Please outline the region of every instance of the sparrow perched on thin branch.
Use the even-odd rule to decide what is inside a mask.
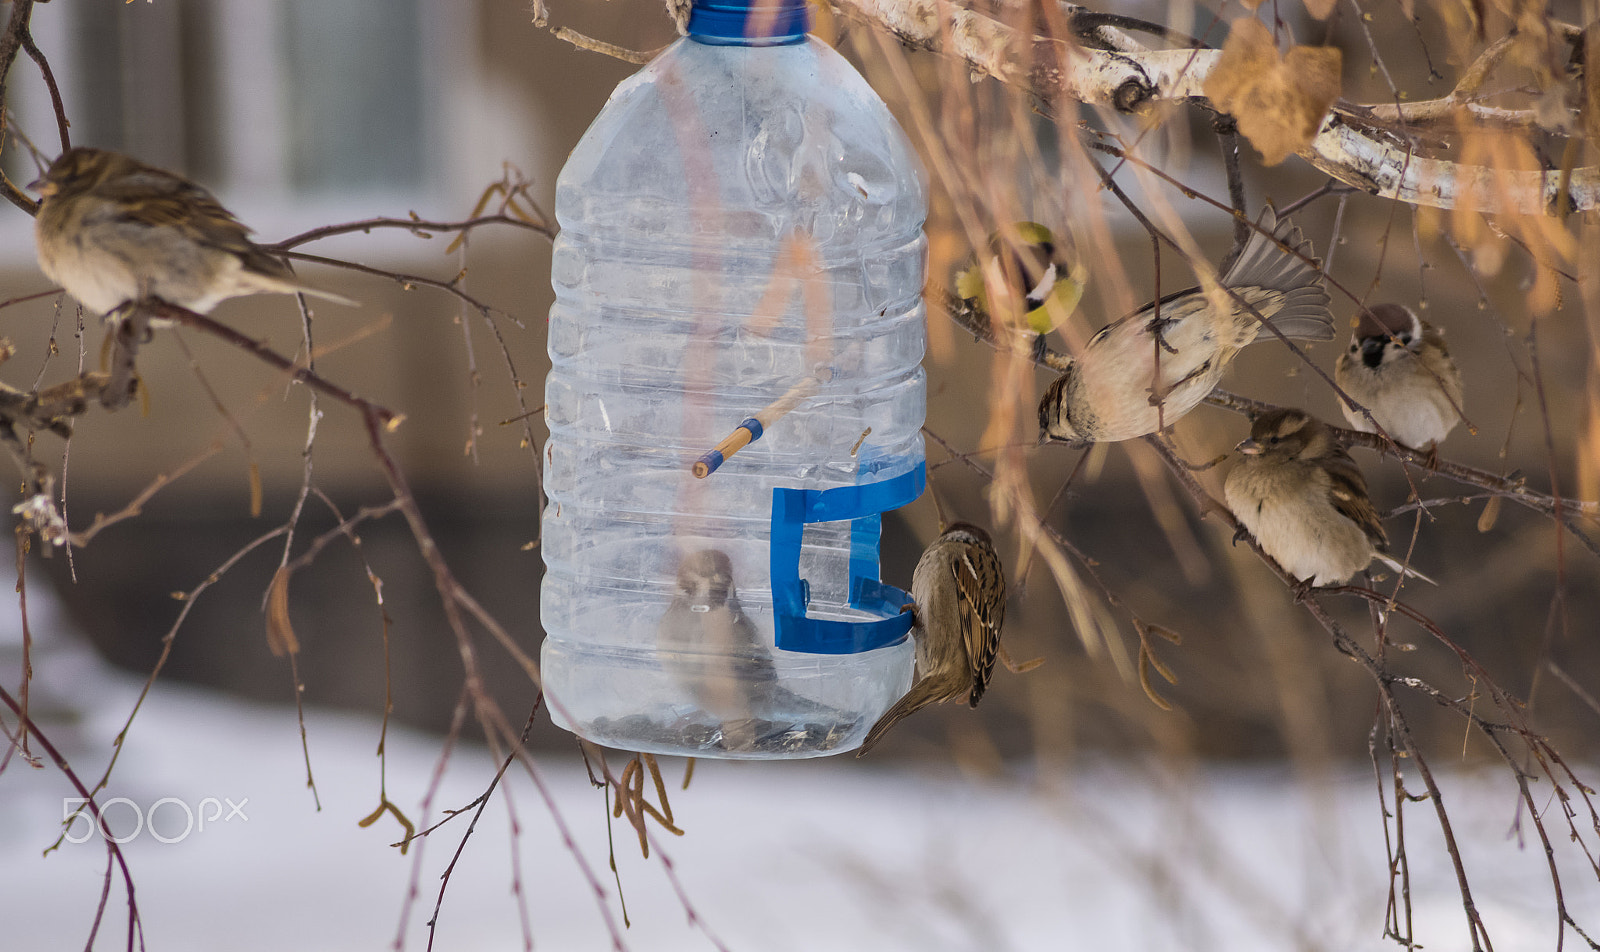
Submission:
[[[1087,270],[1082,264],[1074,262],[1065,242],[1058,239],[1050,229],[1036,222],[1024,221],[992,234],[986,251],[974,255],[956,277],[956,293],[961,299],[978,308],[992,321],[994,296],[989,293],[989,281],[1002,281],[1007,294],[1023,312],[1029,331],[1042,337],[1066,321],[1076,309],[1084,292]]]
[[[42,196],[35,227],[38,261],[43,272],[89,309],[108,315],[129,302],[154,297],[198,313],[207,313],[225,298],[258,293],[306,293],[349,306],[354,301],[301,284],[288,264],[253,242],[246,228],[205,189],[187,179],[116,152],[80,147],[65,151],[31,187]]]
[[[1370,410],[1374,419],[1394,440],[1408,447],[1423,449],[1442,441],[1459,420],[1464,391],[1460,372],[1449,354],[1441,332],[1420,319],[1408,306],[1385,302],[1362,313],[1348,351],[1340,355],[1335,365],[1335,381],[1350,397]],[[1376,432],[1371,420],[1341,402],[1341,411],[1355,430]]]
[[[1277,336],[1230,296],[1230,309],[1217,308],[1205,292],[1197,287],[1162,298],[1158,318],[1154,303],[1103,328],[1045,393],[1039,405],[1039,422],[1044,440],[1083,443],[1127,440],[1152,433],[1185,415],[1214,389],[1230,362],[1245,345]],[[1289,218],[1279,219],[1271,206],[1265,208],[1241,255],[1220,280],[1286,337],[1311,341],[1332,339],[1334,333],[1328,295],[1321,283],[1320,260],[1313,258],[1311,244]]]
[[[657,644],[662,665],[699,708],[719,722],[725,749],[749,749],[760,739],[757,718],[781,727],[796,721],[837,718],[841,712],[780,687],[774,661],[739,602],[730,557],[720,549],[702,549],[683,556],[677,569],[675,595],[658,625]]]
[[[1000,647],[1000,638],[1005,609],[1006,586],[1001,562],[985,530],[959,522],[948,529],[924,551],[914,571],[911,591],[916,619],[912,632],[916,647],[916,683],[871,728],[856,756],[869,752],[898,721],[932,703],[964,697],[975,708],[987,688]]]
[[[1394,560],[1388,552],[1388,538],[1368,494],[1365,479],[1353,460],[1324,424],[1300,410],[1284,407],[1256,418],[1250,437],[1237,445],[1244,457],[1227,476],[1224,488],[1227,505],[1242,525],[1287,573],[1318,586],[1340,584],[1376,558],[1407,576],[1431,580]]]

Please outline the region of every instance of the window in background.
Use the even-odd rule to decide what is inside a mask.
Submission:
[[[278,16],[278,57],[283,70],[281,86],[287,118],[284,137],[286,178],[294,189],[313,191],[370,188],[374,183],[409,188],[421,185],[425,173],[422,46],[416,0],[288,0],[274,5]]]
[[[445,72],[426,61],[421,0],[163,0],[159,3],[41,5],[34,8],[34,35],[49,58],[66,101],[74,143],[124,150],[152,163],[179,170],[246,201],[259,198],[347,196],[426,189],[435,165],[429,151],[437,140],[429,124],[429,84]],[[53,155],[58,145],[48,97],[31,64],[19,59],[16,113],[22,128],[42,151]],[[14,179],[32,180],[33,163],[7,142],[5,166]]]

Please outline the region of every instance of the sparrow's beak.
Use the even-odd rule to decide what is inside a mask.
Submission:
[[[55,194],[57,190],[56,186],[48,181],[46,177],[42,176],[25,186],[27,189],[39,193],[41,198],[47,198]]]
[[[1260,455],[1263,451],[1263,447],[1252,438],[1247,438],[1235,446],[1236,451],[1243,455],[1250,456]]]
[[[1053,436],[1047,431],[1042,431],[1038,445],[1059,445],[1075,449],[1087,448],[1092,445],[1092,441],[1076,438],[1065,438]]]

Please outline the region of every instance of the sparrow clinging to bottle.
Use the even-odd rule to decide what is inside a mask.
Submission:
[[[1126,440],[1149,434],[1185,415],[1212,391],[1237,353],[1252,342],[1277,336],[1229,295],[1230,308],[1221,309],[1198,287],[1162,298],[1158,317],[1154,303],[1103,328],[1047,389],[1039,406],[1040,427],[1045,441],[1082,443]],[[1240,256],[1221,279],[1221,284],[1234,292],[1286,337],[1312,341],[1332,339],[1334,333],[1328,295],[1321,282],[1321,265],[1298,227],[1267,205]]]
[[[1349,349],[1338,357],[1335,368],[1335,383],[1357,402],[1367,408],[1382,429],[1396,441],[1408,447],[1426,449],[1442,441],[1459,420],[1464,391],[1460,372],[1449,354],[1441,332],[1420,319],[1408,306],[1385,302],[1361,313]],[[1352,427],[1363,432],[1376,432],[1370,420],[1341,401],[1341,410]]]
[[[287,263],[251,241],[249,231],[204,188],[180,176],[112,151],[80,147],[65,151],[31,187],[41,194],[35,229],[38,260],[43,272],[89,309],[108,315],[126,303],[152,297],[205,314],[226,298],[255,293],[307,293],[344,304],[355,302],[302,284]]]
[[[896,722],[930,704],[963,697],[975,708],[987,688],[1000,647],[1001,626],[1004,620],[1006,588],[1002,564],[985,530],[959,522],[948,529],[923,552],[914,571],[911,591],[916,617],[912,632],[916,648],[916,680],[911,689],[874,724],[857,753],[859,757],[876,745]]]
[[[1022,311],[1029,331],[1041,338],[1066,321],[1076,309],[1083,295],[1088,269],[1074,260],[1065,241],[1057,238],[1049,228],[1036,222],[1024,221],[992,234],[987,248],[975,254],[957,275],[956,292],[959,297],[984,313],[992,323],[994,295],[989,294],[988,282],[993,279],[1003,281],[1010,297]]]
[[[1388,538],[1370,499],[1362,472],[1324,424],[1302,411],[1284,407],[1256,418],[1250,436],[1236,447],[1244,457],[1228,475],[1224,487],[1227,506],[1261,546],[1286,572],[1315,586],[1339,584],[1377,558],[1403,574],[1427,580],[1425,576],[1399,564],[1388,553]]]

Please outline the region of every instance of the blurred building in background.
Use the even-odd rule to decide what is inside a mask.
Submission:
[[[231,0],[165,0],[156,4],[66,4],[36,7],[33,32],[62,89],[74,144],[119,149],[203,182],[267,243],[319,226],[378,217],[466,219],[488,186],[510,175],[525,177],[538,204],[548,209],[556,171],[609,90],[634,67],[558,42],[518,5],[461,0],[235,2]],[[446,282],[465,268],[461,289],[496,309],[489,321],[444,291],[308,264],[298,266],[305,278],[363,302],[362,309],[317,308],[314,337],[317,371],[407,416],[391,445],[464,581],[534,648],[538,644],[536,534],[539,504],[534,453],[506,420],[542,403],[545,313],[550,303],[548,242],[525,231],[494,227],[474,234],[466,251],[446,255],[450,236],[428,241],[395,229],[318,242],[301,250]],[[134,671],[149,671],[182,606],[170,593],[192,589],[238,548],[282,521],[301,486],[308,415],[307,395],[265,367],[197,335],[161,335],[139,355],[149,405],[80,420],[66,469],[67,509],[74,524],[121,509],[145,487],[220,445],[221,450],[150,501],[140,517],[110,530],[81,552],[35,555],[31,583],[55,583],[102,653]],[[300,576],[293,613],[306,653],[308,697],[371,710],[383,704],[383,621],[360,559],[342,544],[331,562]],[[397,706],[404,717],[437,727],[448,723],[459,678],[459,660],[440,619],[431,583],[400,520],[363,527],[364,554],[385,585]],[[293,698],[282,662],[264,651],[261,582],[281,556],[281,544],[263,546],[196,603],[173,644],[167,674],[264,698]],[[19,347],[5,379],[19,387],[65,379],[100,360],[101,328],[90,314],[80,348],[74,302],[50,299],[0,310],[0,331]],[[347,514],[389,495],[356,416],[326,401],[313,459],[316,482]],[[304,351],[294,299],[276,296],[228,302],[215,316],[291,355]],[[48,288],[34,260],[31,220],[14,210],[0,219],[0,299]],[[676,35],[664,16],[641,17],[627,5],[580,5],[573,25],[648,49]],[[49,97],[32,64],[14,71],[15,124],[47,157],[59,150]],[[12,144],[3,157],[11,180],[26,184],[39,173],[27,151]],[[299,543],[334,524],[327,507],[313,499]],[[267,502],[260,519],[249,515],[250,468],[261,474]],[[532,693],[523,676],[507,674],[503,688],[520,706]],[[38,451],[59,472],[64,444],[51,437]]]
[[[572,47],[531,22],[526,5],[476,0],[162,0],[156,3],[38,5],[34,34],[56,69],[77,144],[118,148],[203,181],[268,243],[318,226],[384,216],[460,221],[513,164],[548,211],[559,166],[615,84],[637,67]],[[1001,671],[978,713],[944,708],[918,717],[884,753],[948,749],[977,767],[1034,750],[1057,757],[1079,746],[1197,751],[1228,756],[1361,756],[1373,715],[1372,689],[1253,558],[1193,508],[1136,447],[1097,451],[1050,518],[1086,554],[1122,605],[1104,609],[1122,642],[1091,652],[1073,629],[1047,570],[1021,556],[1014,532],[999,534],[1015,589],[1005,637],[1014,657],[1048,661],[1023,678]],[[360,310],[317,306],[314,339],[317,372],[406,416],[391,443],[456,574],[532,653],[538,646],[538,414],[530,447],[515,419],[542,403],[545,315],[550,302],[548,242],[526,231],[493,226],[476,231],[462,253],[395,228],[332,238],[300,249],[393,272],[450,281],[494,310],[485,316],[442,290],[308,263],[297,266],[305,278],[363,302]],[[313,459],[305,460],[308,396],[261,363],[199,335],[162,332],[140,354],[149,409],[91,413],[80,422],[65,463],[67,511],[75,527],[121,509],[154,481],[221,447],[81,551],[32,554],[29,584],[53,584],[104,656],[133,671],[149,671],[184,606],[171,593],[189,591],[287,515],[307,469],[344,516],[391,497],[355,414],[324,399]],[[363,524],[359,551],[339,541],[293,583],[291,603],[309,701],[381,711],[388,676],[398,716],[432,729],[448,726],[460,689],[460,663],[429,576],[401,519]],[[1339,246],[1330,249],[1339,200],[1323,200],[1297,217],[1337,274],[1361,291],[1377,280],[1384,226],[1392,229],[1379,296],[1428,303],[1471,383],[1466,408],[1479,434],[1453,433],[1444,455],[1548,486],[1545,436],[1521,348],[1521,272],[1510,266],[1486,286],[1486,302],[1443,242],[1412,240],[1410,212],[1351,197]],[[1409,596],[1485,662],[1510,690],[1528,694],[1544,655],[1575,671],[1597,671],[1593,638],[1547,623],[1559,569],[1565,569],[1566,611],[1591,634],[1600,611],[1596,559],[1570,545],[1560,566],[1549,521],[1509,507],[1491,530],[1478,532],[1480,502],[1424,516],[1413,562],[1445,584]],[[294,697],[288,665],[267,651],[261,605],[284,541],[264,541],[199,598],[173,640],[166,675],[286,703]],[[0,310],[0,329],[19,349],[0,375],[15,387],[63,380],[99,360],[101,330],[91,314],[80,345],[73,302],[47,299]],[[941,324],[929,360],[929,426],[958,447],[978,447],[986,422],[993,353]],[[1588,362],[1581,318],[1573,307],[1540,327],[1539,344],[1559,474],[1566,486]],[[1271,345],[1247,351],[1225,386],[1338,419],[1328,387]],[[561,24],[634,50],[655,49],[676,36],[657,2],[562,3]],[[230,300],[214,315],[292,355],[302,348],[301,320],[290,298]],[[0,211],[0,299],[44,291],[25,214]],[[1165,713],[1148,700],[1131,672],[1138,646],[1128,612],[1185,636],[1152,646],[1179,681],[1156,685],[1177,707]],[[926,499],[889,521],[884,578],[905,580],[937,517]],[[25,62],[14,71],[18,125],[47,156],[57,148],[44,86]],[[958,464],[931,467],[948,517],[990,522],[981,479]],[[1225,451],[1246,434],[1242,418],[1202,408],[1184,422],[1196,460]],[[1142,300],[1153,285],[1149,240],[1100,194],[1082,196],[1113,211],[1130,284]],[[1325,180],[1297,162],[1250,177],[1252,201],[1291,202]],[[1214,139],[1196,122],[1192,152],[1169,171],[1223,195]],[[1541,719],[1581,740],[1589,716],[1569,692],[1547,689],[1535,699]],[[1031,465],[1041,505],[1047,505],[1079,454],[1054,447],[1037,451]],[[497,691],[512,711],[532,701],[533,687],[506,656],[487,655]],[[1409,489],[1398,469],[1358,452],[1382,508],[1400,505]],[[1171,193],[1216,256],[1229,247],[1226,220]],[[906,101],[866,46],[843,43],[895,108]],[[1457,662],[1410,628],[1421,670],[1459,678]],[[295,550],[338,522],[326,501],[311,497]],[[1118,316],[1103,285],[1090,283],[1087,329]],[[1349,65],[1347,96],[1384,99],[1363,66]],[[4,167],[15,182],[37,174],[25,151],[7,142]],[[37,452],[60,472],[63,444],[46,434]],[[266,488],[263,515],[250,516],[251,468]],[[1365,607],[1339,605],[1353,631],[1370,630]],[[1404,80],[1422,86],[1423,64],[1391,63]],[[1163,290],[1189,282],[1171,256]],[[1326,371],[1345,341],[1312,351]],[[956,234],[946,203],[929,227]],[[1404,549],[1411,523],[1396,518],[1389,530]],[[1462,488],[1433,480],[1425,493],[1462,496]],[[380,607],[366,569],[383,580]]]

